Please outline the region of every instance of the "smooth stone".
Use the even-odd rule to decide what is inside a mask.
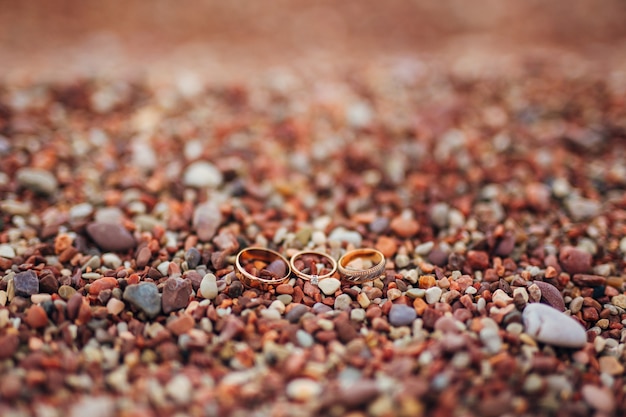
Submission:
[[[340,288],[341,284],[341,283],[338,279],[334,278],[328,278],[320,280],[318,285],[321,291],[325,294],[331,296],[329,295],[334,295],[336,291]]]
[[[37,276],[35,272],[31,270],[27,270],[19,273],[14,276],[13,280],[15,292],[16,295],[24,296],[28,297],[39,292],[39,281]]]
[[[333,309],[329,306],[325,304],[319,302],[314,304],[312,308],[312,312],[316,314],[324,314],[333,311]]]
[[[216,203],[209,201],[197,206],[193,214],[192,225],[200,241],[210,241],[215,235],[222,221],[222,215]]]
[[[414,308],[404,304],[394,304],[391,308],[388,315],[389,321],[391,325],[396,327],[409,325],[416,319],[417,315],[416,311]]]
[[[50,172],[43,169],[35,168],[22,168],[17,171],[16,178],[17,183],[21,186],[29,189],[35,192],[50,196],[51,195],[55,194],[58,188],[58,182],[55,176]]]
[[[583,347],[587,341],[587,336],[584,327],[571,317],[550,306],[539,303],[531,303],[527,305],[522,314],[523,322],[527,333],[536,340],[540,342],[561,347],[578,348]]]
[[[78,221],[86,218],[92,214],[94,209],[91,203],[80,203],[71,207],[69,211],[70,221]]]
[[[350,318],[352,321],[361,322],[365,320],[366,318],[366,311],[362,308],[355,308],[350,311]]]
[[[116,269],[122,265],[122,261],[120,257],[117,255],[113,253],[106,253],[102,255],[102,264],[108,268],[112,269]]]
[[[123,299],[138,309],[142,311],[150,318],[156,317],[161,311],[161,295],[156,284],[149,282],[143,282],[127,286],[123,294]]]
[[[328,237],[327,241],[334,241],[350,243],[356,247],[360,247],[362,242],[362,238],[361,234],[355,231],[348,230],[341,226],[332,230]]]
[[[426,290],[424,295],[425,299],[428,304],[432,304],[437,303],[440,299],[443,292],[443,291],[440,287],[434,286],[435,287],[431,287]]]
[[[89,235],[100,249],[113,252],[120,251],[125,251],[134,248],[136,245],[136,241],[132,235],[123,225],[115,223],[105,223],[95,222],[87,225],[86,230]]]
[[[196,161],[187,167],[183,175],[183,182],[186,186],[199,188],[210,187],[217,187],[222,184],[223,178],[222,173],[212,164],[206,161]]]
[[[490,327],[485,327],[479,331],[479,336],[481,341],[489,353],[495,354],[499,352],[502,347],[502,340],[499,334],[497,329]]]
[[[582,387],[581,392],[584,401],[593,408],[602,412],[609,413],[613,412],[615,405],[615,399],[613,394],[608,389],[589,384],[587,384]]]
[[[318,398],[322,392],[322,388],[319,383],[310,379],[302,378],[297,378],[288,383],[285,391],[288,398],[297,401],[306,402],[318,399]]]
[[[299,345],[304,348],[308,348],[314,345],[314,340],[313,336],[304,330],[300,329],[299,328],[296,332],[296,340],[298,344]]]
[[[534,284],[538,286],[541,291],[541,299],[547,304],[561,311],[565,311],[565,304],[562,296],[560,291],[554,286],[546,282],[540,281],[534,281]]]
[[[13,247],[8,244],[0,244],[0,257],[3,257],[8,259],[12,259],[16,254],[13,248]]]
[[[203,278],[200,284],[200,292],[203,297],[211,300],[217,297],[218,293],[218,289],[215,275],[211,273],[207,273]]]
[[[120,208],[116,207],[103,207],[98,209],[95,213],[94,218],[95,222],[100,223],[121,223],[124,217],[124,213]]]
[[[286,312],[285,317],[290,323],[297,323],[303,315],[309,311],[309,309],[306,305],[302,304],[292,304],[291,308]]]
[[[592,256],[590,253],[572,246],[563,246],[559,252],[559,261],[563,269],[570,274],[584,274],[590,272],[592,268]]]
[[[107,308],[107,312],[112,315],[118,315],[124,310],[125,306],[124,302],[115,298],[111,297],[107,303],[106,308]]]
[[[63,285],[59,287],[58,292],[59,296],[63,299],[65,300],[69,300],[77,291],[72,287],[68,285]]]
[[[186,253],[185,254],[185,261],[186,261],[189,268],[190,269],[195,269],[199,264],[201,260],[201,255],[199,251],[195,248],[193,247],[189,249],[188,249]]]
[[[186,375],[182,374],[178,374],[169,381],[165,387],[165,391],[168,395],[176,404],[180,405],[184,405],[188,404],[191,400],[194,391],[192,383]]]
[[[168,314],[171,312],[187,307],[192,291],[191,281],[177,277],[173,277],[166,280],[163,288],[162,301],[162,305],[163,313]]]
[[[347,294],[340,294],[340,295],[336,297],[334,304],[334,309],[344,311],[350,309],[350,306],[352,301],[351,297]]]

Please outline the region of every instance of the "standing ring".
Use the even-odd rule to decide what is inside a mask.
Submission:
[[[238,254],[235,262],[237,278],[249,287],[267,289],[269,285],[275,285],[280,284],[288,280],[291,270],[288,261],[281,255],[275,251],[259,247],[252,247],[241,250]]]
[[[338,270],[343,278],[355,283],[361,283],[373,280],[381,276],[385,269],[386,260],[383,254],[378,250],[366,248],[367,249],[358,249],[352,250],[344,254],[338,261]]]
[[[317,285],[320,280],[330,277],[334,274],[337,269],[337,262],[329,255],[322,252],[314,251],[300,251],[292,256],[290,260],[290,266],[295,275],[305,280],[310,281],[312,285]]]

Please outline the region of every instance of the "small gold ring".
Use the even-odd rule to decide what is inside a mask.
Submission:
[[[383,254],[378,250],[366,248],[367,249],[355,249],[344,254],[338,261],[338,270],[341,276],[349,281],[356,283],[361,283],[373,280],[381,276],[385,269],[386,260]],[[357,259],[361,259],[364,264],[362,269],[353,264]]]
[[[292,256],[290,260],[290,266],[295,275],[303,279],[311,282],[312,284],[317,285],[320,280],[331,277],[337,269],[337,262],[332,257],[325,253],[316,251],[300,251]],[[322,274],[318,274],[318,272],[323,272],[324,268],[318,271],[318,266],[319,262],[325,265],[329,264],[329,272]],[[309,258],[300,260],[304,263],[304,268],[299,270],[296,264],[298,258]],[[323,258],[317,263],[312,257]]]
[[[281,284],[288,280],[291,273],[291,269],[287,260],[277,252],[265,248],[257,247],[252,247],[241,250],[238,254],[235,263],[237,278],[249,287],[265,289],[269,286]],[[284,272],[282,269],[280,263],[284,263]],[[279,272],[277,275],[276,268]]]

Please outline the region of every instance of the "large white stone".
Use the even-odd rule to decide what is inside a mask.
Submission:
[[[196,161],[188,166],[184,174],[183,181],[186,186],[202,188],[205,187],[218,187],[222,182],[223,178],[221,172],[211,163],[204,161]]]
[[[539,303],[530,303],[525,308],[522,315],[525,328],[527,333],[536,340],[540,342],[556,346],[575,348],[583,347],[587,341],[586,331],[576,320],[552,307]]]

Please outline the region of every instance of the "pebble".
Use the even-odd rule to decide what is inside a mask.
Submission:
[[[14,258],[16,254],[15,251],[11,245],[7,244],[0,244],[0,257],[4,257],[5,258],[10,259]]]
[[[147,265],[151,258],[152,254],[150,249],[146,246],[143,246],[138,252],[136,256],[136,262],[137,268],[143,269],[141,268],[143,268]]]
[[[304,330],[300,329],[299,328],[296,332],[296,338],[298,345],[299,345],[304,348],[308,348],[312,346],[313,346],[315,340],[314,340],[313,336]]]
[[[291,308],[286,312],[285,317],[290,323],[298,323],[300,319],[303,315],[309,311],[309,309],[306,305],[302,304],[291,304]]]
[[[395,239],[391,237],[385,236],[384,235],[378,237],[374,247],[379,251],[387,258],[392,258],[395,253],[396,253],[398,246]]]
[[[390,223],[390,227],[393,232],[398,236],[402,238],[408,238],[412,237],[418,233],[420,229],[420,225],[416,220],[409,216],[402,214],[394,218]]]
[[[361,322],[365,320],[366,316],[366,311],[362,308],[355,308],[350,311],[350,319],[357,322]]]
[[[205,242],[210,241],[215,235],[222,221],[222,215],[217,204],[211,201],[206,202],[198,205],[194,212],[192,223],[193,228],[195,231],[199,240]]]
[[[612,393],[608,389],[589,384],[587,384],[582,387],[581,392],[584,401],[590,406],[596,410],[607,413],[611,413],[615,407],[615,399]]]
[[[113,252],[126,251],[135,247],[136,243],[132,235],[123,225],[115,223],[110,223],[94,222],[87,225],[86,230],[88,234],[100,249]]]
[[[102,264],[106,267],[112,269],[116,269],[122,265],[122,261],[120,257],[116,254],[112,253],[106,253],[102,255]]]
[[[188,280],[176,277],[172,277],[167,279],[163,287],[162,300],[162,309],[164,314],[168,314],[171,312],[187,307],[192,291],[192,286],[190,281]]]
[[[218,293],[218,289],[215,275],[211,273],[207,273],[203,278],[200,284],[200,292],[203,297],[211,300],[217,297]]]
[[[19,337],[15,334],[11,333],[0,336],[0,360],[2,360],[10,358],[14,355],[18,348],[20,343]]]
[[[43,169],[35,168],[27,168],[29,167],[19,169],[16,174],[16,180],[19,186],[30,189],[35,192],[50,196],[54,195],[58,189],[58,183],[56,177],[50,172]]]
[[[602,207],[601,203],[597,201],[576,196],[576,197],[567,198],[565,201],[565,206],[574,221],[580,221],[596,217],[600,214]]]
[[[320,384],[313,380],[305,378],[299,378],[293,380],[288,383],[285,390],[287,397],[293,400],[303,402],[307,402],[318,399],[322,392],[322,388]]]
[[[400,326],[405,326],[409,325],[416,319],[417,315],[416,310],[413,308],[404,304],[393,304],[388,314],[390,324],[397,327]]]
[[[611,298],[611,303],[614,305],[623,309],[626,309],[626,294],[618,294],[620,295],[616,295]]]
[[[37,276],[35,272],[31,270],[27,270],[16,274],[13,279],[15,294],[23,296],[28,297],[39,292],[39,281]]]
[[[124,291],[123,295],[123,299],[128,302],[136,308],[142,311],[150,318],[155,318],[161,311],[161,296],[157,287],[153,282],[143,282],[136,284],[128,285]]]
[[[188,314],[181,314],[181,315],[172,319],[167,322],[166,328],[171,331],[174,335],[179,336],[185,333],[194,328],[195,324],[194,318]]]
[[[347,230],[343,227],[337,227],[331,231],[331,232],[328,236],[328,241],[346,242],[355,246],[356,247],[360,247],[362,242],[362,238],[361,234],[356,231]]]
[[[426,289],[424,296],[427,303],[429,304],[433,304],[438,303],[440,299],[443,292],[444,291],[440,288],[436,286]]]
[[[82,417],[86,416],[93,417],[111,417],[115,416],[115,401],[113,397],[105,396],[89,396],[82,399],[78,399],[77,402],[70,405],[69,417]]]
[[[536,303],[532,303],[527,305],[522,314],[523,322],[527,333],[536,340],[540,342],[556,346],[574,348],[579,348],[584,346],[587,341],[586,331],[576,320],[554,308],[544,304]]]
[[[541,297],[542,301],[551,306],[561,311],[565,311],[566,307],[562,296],[560,291],[554,286],[548,283],[541,281],[534,281],[534,285],[537,285],[541,291]]]
[[[102,291],[106,290],[110,290],[118,286],[118,282],[116,278],[110,277],[103,277],[96,280],[90,284],[89,289],[89,294],[94,295],[98,295]]]
[[[26,314],[24,318],[24,322],[32,328],[37,329],[42,328],[46,326],[48,322],[48,318],[46,313],[44,309],[39,305],[32,305],[26,312]]]
[[[189,403],[191,399],[194,392],[192,383],[187,376],[182,374],[178,374],[169,381],[165,387],[165,391],[170,398],[178,405],[185,405]]]
[[[206,161],[196,161],[187,167],[183,175],[183,182],[185,186],[199,188],[211,187],[214,188],[218,187],[222,184],[223,178],[222,173],[212,164]]]
[[[351,297],[347,294],[340,294],[340,295],[336,297],[334,304],[334,309],[344,311],[350,309],[350,306],[352,301]]]
[[[502,347],[502,340],[497,329],[490,327],[485,327],[480,330],[479,335],[481,341],[486,349],[489,353],[494,354],[498,353]]]
[[[195,248],[193,247],[187,250],[185,254],[185,261],[186,261],[189,268],[190,269],[194,269],[200,264],[201,260],[201,255],[199,251]]]
[[[115,298],[111,297],[108,301],[106,306],[108,314],[114,315],[114,316],[118,315],[124,310],[125,306],[124,302]]]
[[[489,266],[489,257],[488,253],[484,251],[470,250],[467,254],[467,262],[473,270],[486,270]]]
[[[598,360],[600,372],[615,376],[622,375],[624,372],[624,365],[614,356],[601,356]]]
[[[73,296],[76,292],[76,289],[68,285],[63,285],[59,287],[58,292],[59,295],[62,299],[67,300]]]
[[[337,279],[332,277],[330,278],[323,279],[319,281],[318,285],[321,291],[325,294],[330,296],[334,295],[336,291],[340,288],[341,284],[341,282]]]
[[[570,274],[583,274],[591,271],[592,265],[592,254],[572,246],[563,246],[559,252],[559,261],[563,269]]]

